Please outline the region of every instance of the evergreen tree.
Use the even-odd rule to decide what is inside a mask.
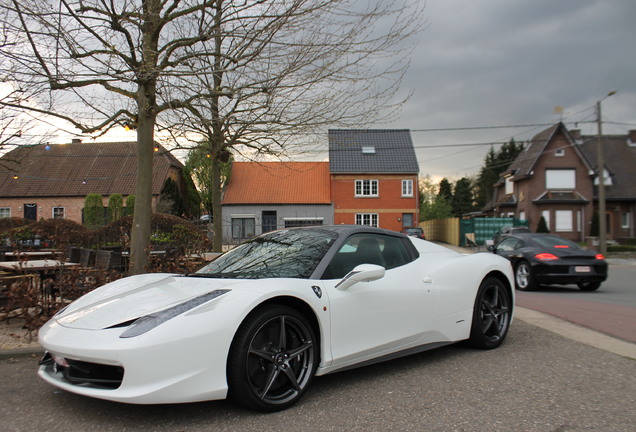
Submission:
[[[439,182],[439,187],[438,196],[441,196],[445,198],[449,203],[452,202],[452,186],[450,182],[445,178],[444,178]]]
[[[512,137],[509,142],[504,144],[496,153],[492,147],[484,159],[484,164],[481,169],[475,185],[476,187],[475,195],[477,208],[482,208],[491,201],[494,185],[498,180],[500,174],[508,169],[512,163],[524,149],[524,143],[516,143]]]
[[[108,203],[108,217],[110,223],[119,219],[123,216],[123,198],[121,194],[116,193],[109,196]]]
[[[472,184],[469,178],[464,177],[455,182],[454,191],[451,201],[453,214],[455,217],[459,217],[474,210]]]
[[[536,232],[539,233],[550,233],[547,223],[543,215],[541,217],[538,224]]]
[[[89,227],[92,228],[104,225],[104,214],[103,199],[101,195],[96,193],[91,193],[86,196],[84,206],[84,224]]]

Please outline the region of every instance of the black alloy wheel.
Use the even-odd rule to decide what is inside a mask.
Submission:
[[[532,291],[536,289],[536,283],[532,274],[532,267],[528,261],[523,260],[518,263],[515,268],[515,282],[516,288],[522,291]]]
[[[276,411],[288,408],[299,400],[311,382],[316,370],[318,361],[318,346],[312,327],[302,315],[292,308],[279,305],[273,305],[258,309],[248,316],[237,332],[233,341],[228,361],[228,381],[230,398],[248,408],[263,411]]]
[[[502,344],[505,339],[508,332],[511,318],[512,308],[512,304],[510,295],[506,287],[502,281],[495,277],[488,277],[482,281],[478,290],[474,306],[473,318],[470,337],[467,343],[472,347],[484,349],[492,349],[497,347]]]

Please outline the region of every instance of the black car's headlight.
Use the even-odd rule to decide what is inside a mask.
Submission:
[[[231,290],[216,290],[191,299],[185,302],[159,312],[137,318],[120,336],[120,338],[129,338],[138,336],[147,332],[167,321],[183,313],[222,295]]]

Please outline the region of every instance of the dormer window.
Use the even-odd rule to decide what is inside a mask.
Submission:
[[[555,150],[555,156],[557,157],[561,157],[565,156],[565,149],[561,148]]]
[[[363,146],[362,149],[362,153],[365,154],[375,154],[376,152],[375,147],[373,146]]]
[[[546,189],[557,190],[561,190],[576,189],[576,171],[573,169],[547,169],[545,172]]]

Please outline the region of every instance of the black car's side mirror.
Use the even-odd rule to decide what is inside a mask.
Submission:
[[[489,245],[487,248],[487,250],[494,253],[495,251],[495,246],[493,245]]]

